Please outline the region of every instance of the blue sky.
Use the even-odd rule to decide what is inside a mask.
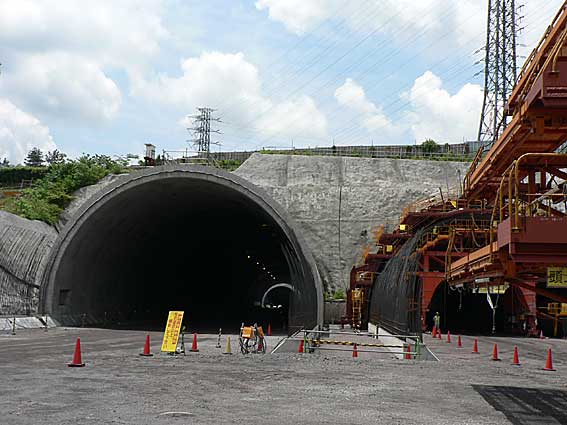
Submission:
[[[161,151],[186,148],[188,117],[199,106],[216,107],[222,133],[217,138],[223,150],[249,150],[264,147],[319,146],[358,144],[414,144],[431,137],[442,143],[455,143],[476,138],[482,95],[482,64],[487,2],[480,0],[307,0],[92,0],[1,0],[0,5],[0,158],[6,157],[16,164],[33,145],[46,150],[57,148],[73,157],[84,152],[116,155],[141,154],[144,143],[151,142]],[[526,0],[521,14],[520,55],[527,56],[563,2],[559,0]]]

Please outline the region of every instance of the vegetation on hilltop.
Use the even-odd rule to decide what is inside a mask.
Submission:
[[[60,214],[73,198],[72,194],[77,190],[83,187],[94,184],[109,174],[117,174],[124,171],[126,163],[104,155],[84,155],[75,160],[69,160],[59,154],[49,166],[40,168],[36,167],[13,167],[0,169],[0,177],[4,173],[12,173],[14,169],[24,173],[30,171],[42,174],[38,179],[34,181],[31,187],[23,190],[22,196],[7,199],[3,204],[3,209],[15,214],[31,220],[40,220],[52,225],[56,223]]]

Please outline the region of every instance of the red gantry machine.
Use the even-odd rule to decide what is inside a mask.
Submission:
[[[431,326],[432,302],[438,291],[484,297],[484,303],[493,311],[492,326],[495,332],[497,308],[504,321],[503,330],[536,334],[542,328],[554,335],[561,335],[562,319],[567,313],[567,154],[563,153],[567,135],[567,2],[565,2],[537,46],[526,61],[504,107],[504,125],[489,149],[480,149],[472,162],[457,196],[443,195],[408,206],[403,212],[398,225],[393,232],[387,234],[382,226],[376,237],[377,252],[366,254],[363,265],[352,268],[347,308],[352,327],[364,328],[368,321],[368,298],[375,278],[406,241],[423,228],[417,250],[420,260],[421,299],[419,303],[423,331]],[[473,318],[480,313],[474,309],[464,313]]]

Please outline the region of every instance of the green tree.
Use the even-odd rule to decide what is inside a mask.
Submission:
[[[48,151],[45,156],[45,162],[50,165],[57,164],[59,164],[65,162],[67,155],[63,153],[56,149],[50,152]]]
[[[345,299],[345,293],[343,289],[341,287],[334,292],[333,297],[336,300],[340,300]]]
[[[427,153],[431,153],[438,152],[440,148],[440,144],[439,146],[433,139],[427,139],[421,145],[423,152]]]
[[[25,165],[27,166],[38,167],[43,165],[44,161],[43,153],[42,152],[39,148],[35,147],[28,153],[28,154],[24,161]]]
[[[34,182],[34,187],[25,190],[19,198],[11,198],[6,202],[5,209],[13,213],[32,220],[40,220],[51,224],[55,224],[63,210],[73,198],[73,193],[80,188],[97,182],[109,174],[118,174],[122,172],[125,165],[124,161],[116,160],[104,155],[84,155],[76,160],[70,160],[50,165],[44,177]]]

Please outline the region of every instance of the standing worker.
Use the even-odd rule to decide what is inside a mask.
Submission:
[[[435,316],[434,317],[434,325],[436,328],[439,333],[440,327],[440,317],[439,312],[436,312]]]

